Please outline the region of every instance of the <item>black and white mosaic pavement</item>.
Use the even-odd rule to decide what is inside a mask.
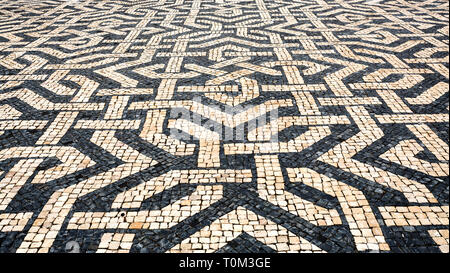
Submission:
[[[448,1],[390,0],[139,0],[119,1],[97,0],[6,0],[0,2],[0,252],[146,252],[253,252],[449,252],[449,162],[448,127],[449,48]]]

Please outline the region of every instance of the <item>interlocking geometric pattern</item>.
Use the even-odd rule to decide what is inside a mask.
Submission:
[[[2,0],[0,4],[0,252],[64,252],[76,246],[86,252],[449,252],[449,147],[448,143],[449,99],[449,3],[445,0],[136,0],[123,1],[92,0]],[[173,131],[185,138],[175,137]]]

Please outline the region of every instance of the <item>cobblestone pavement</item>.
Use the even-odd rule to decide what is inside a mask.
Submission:
[[[449,2],[444,0],[197,0],[109,1],[105,0],[2,0],[0,4],[0,252],[398,252],[449,252],[449,147],[448,142],[449,100]]]

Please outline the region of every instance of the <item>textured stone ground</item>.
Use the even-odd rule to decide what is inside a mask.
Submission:
[[[99,0],[60,1],[4,0],[0,2],[0,252],[407,252],[449,252],[449,159],[448,136],[449,106],[448,1],[378,0],[204,0],[113,1]]]

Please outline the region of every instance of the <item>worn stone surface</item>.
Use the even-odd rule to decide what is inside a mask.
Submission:
[[[161,0],[155,1],[58,0],[48,1],[2,0],[0,4],[0,252],[141,252],[449,252],[449,159],[448,136],[449,106],[448,1],[382,0],[378,1],[298,0]]]

